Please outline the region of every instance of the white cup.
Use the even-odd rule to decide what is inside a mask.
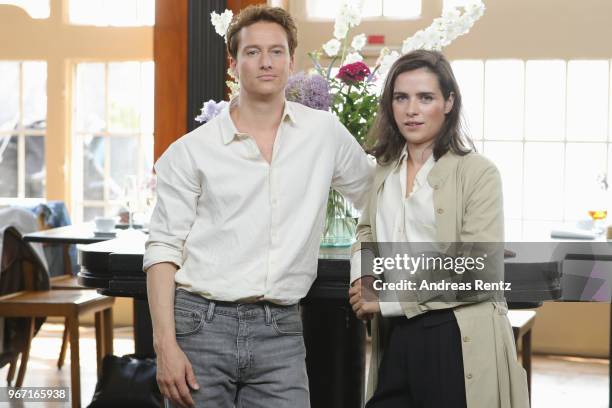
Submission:
[[[577,222],[577,226],[579,229],[591,231],[594,227],[594,221],[591,219],[582,219]]]
[[[94,221],[95,223],[95,227],[97,232],[110,232],[114,230],[116,223],[116,221],[114,217],[95,217]]]

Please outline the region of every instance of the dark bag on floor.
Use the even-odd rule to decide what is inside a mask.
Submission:
[[[97,383],[92,401],[88,408],[126,407],[135,408],[163,407],[163,400],[156,379],[156,359],[150,356],[126,355],[122,357],[107,354],[102,361],[102,373]]]

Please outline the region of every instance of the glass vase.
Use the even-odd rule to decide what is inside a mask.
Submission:
[[[344,198],[340,193],[332,189],[330,189],[327,205],[323,234],[321,241],[321,247],[344,247],[352,245],[355,239],[356,223],[353,213],[353,207]]]

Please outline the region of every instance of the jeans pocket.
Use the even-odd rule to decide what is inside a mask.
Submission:
[[[272,325],[275,331],[280,335],[293,335],[298,336],[302,335],[303,331],[303,327],[301,317],[298,311],[280,312],[272,313]]]
[[[174,310],[175,326],[175,331],[176,337],[183,337],[195,334],[200,330],[203,322],[203,315],[201,312],[192,310],[176,305]]]

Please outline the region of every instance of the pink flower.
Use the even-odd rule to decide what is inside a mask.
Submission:
[[[371,72],[367,65],[360,61],[354,63],[348,64],[341,67],[336,77],[347,84],[354,84],[358,82],[362,81],[369,76]]]

